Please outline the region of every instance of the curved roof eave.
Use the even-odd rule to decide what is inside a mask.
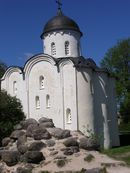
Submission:
[[[11,73],[15,71],[16,73],[16,71],[20,73],[21,75],[23,72],[23,68],[19,66],[9,66],[6,70],[4,74],[1,79],[1,81],[5,79],[6,77],[7,76]]]

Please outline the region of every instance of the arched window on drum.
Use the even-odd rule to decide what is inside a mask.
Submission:
[[[66,41],[65,44],[65,55],[69,55],[70,53],[70,49],[69,46],[70,48],[69,41]]]
[[[51,55],[54,56],[56,55],[56,46],[54,42],[52,42],[51,45]]]

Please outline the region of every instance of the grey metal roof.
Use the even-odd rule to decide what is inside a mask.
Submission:
[[[82,33],[79,28],[79,27],[75,21],[68,17],[62,14],[64,13],[60,12],[62,11],[58,12],[57,16],[55,16],[47,22],[43,30],[43,32],[41,36],[42,39],[44,35],[45,34],[52,31],[63,30],[71,30],[78,31],[81,35],[82,37]]]

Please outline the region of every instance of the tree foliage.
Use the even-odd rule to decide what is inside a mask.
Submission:
[[[16,97],[12,97],[5,92],[6,91],[1,91],[0,94],[0,139],[2,139],[4,137],[8,136],[12,132],[14,125],[15,125],[20,122],[20,121],[24,119],[24,114],[22,110],[22,106],[20,102]]]
[[[123,117],[126,117],[130,119],[130,111],[127,109],[129,109],[130,101],[130,38],[127,39],[118,41],[118,43],[113,47],[108,50],[101,62],[101,67],[106,68],[110,71],[110,73],[114,75],[116,78],[116,87],[118,103],[120,106],[120,112]]]
[[[6,64],[0,61],[0,79],[2,77],[5,72],[7,68]]]

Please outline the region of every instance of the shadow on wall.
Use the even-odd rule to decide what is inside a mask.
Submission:
[[[103,92],[101,84],[99,80],[98,76],[95,75],[95,83],[93,87],[94,89],[94,110],[95,114],[94,123],[95,131],[96,135],[100,138],[100,143],[102,147],[104,144],[104,121],[105,121],[103,116],[102,105],[103,104],[105,104],[105,96]]]

